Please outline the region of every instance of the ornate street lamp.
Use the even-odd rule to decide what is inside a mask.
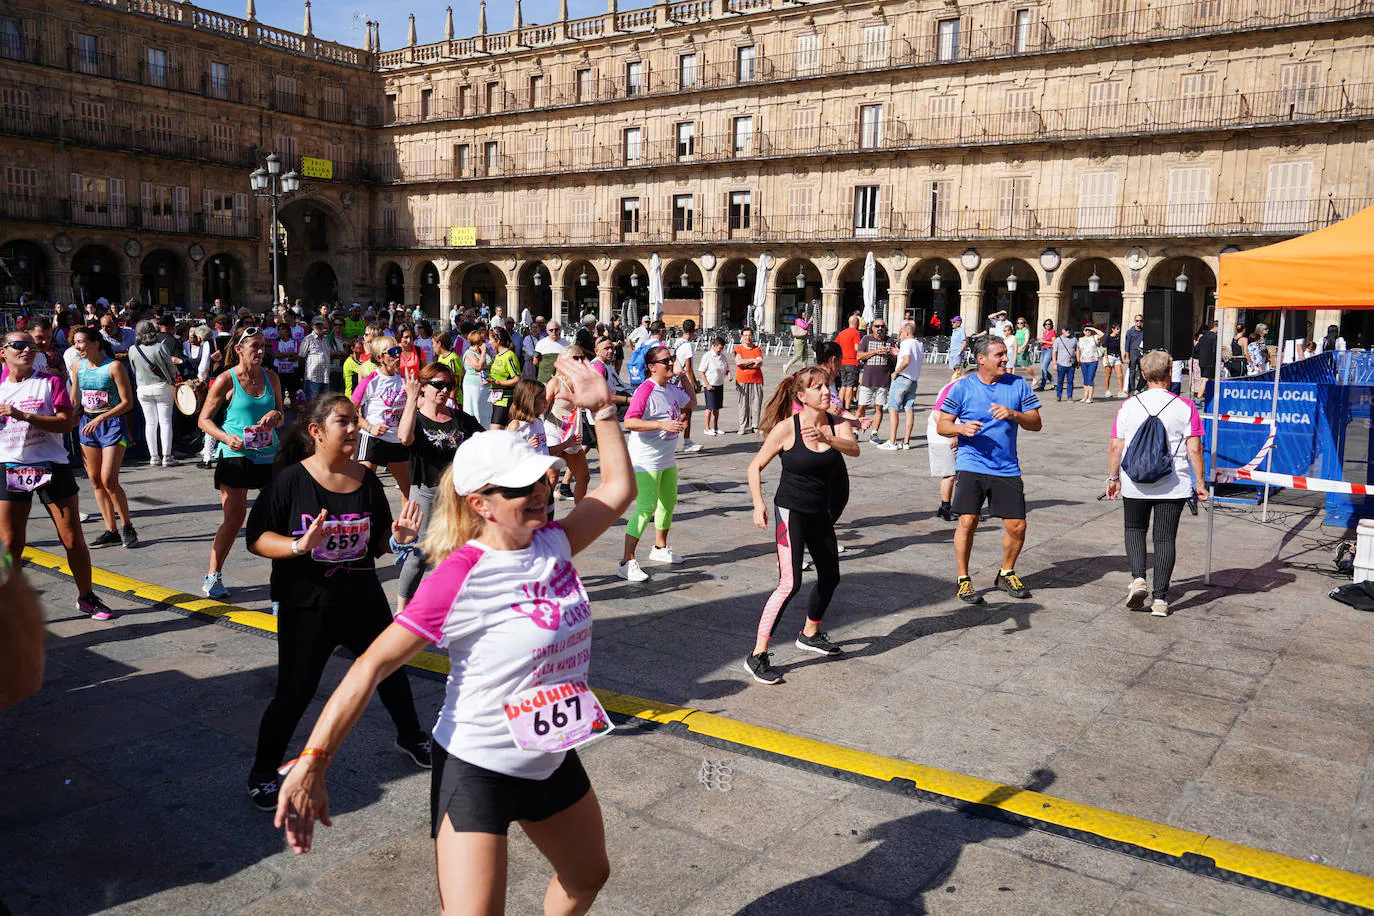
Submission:
[[[806,282],[803,271],[799,268],[795,281],[796,288],[800,291],[805,291]]]
[[[1179,275],[1175,279],[1175,288],[1178,293],[1187,293],[1189,286],[1189,280],[1185,269],[1181,268]]]
[[[270,226],[273,279],[272,299],[274,303],[280,291],[279,279],[277,215],[279,206],[284,199],[297,192],[300,186],[300,175],[293,170],[281,174],[281,159],[273,152],[266,156],[266,168],[257,168],[250,173],[250,185],[255,197],[270,200],[272,217]],[[306,213],[303,218],[306,223],[310,223],[310,214]]]
[[[632,272],[629,282],[632,288],[637,288],[639,285],[639,277],[638,270],[636,267]]]
[[[689,274],[687,269],[685,266],[680,277],[680,286],[685,287],[689,286]]]
[[[1005,282],[1008,292],[1014,292],[1018,289],[1019,279],[1013,266]]]
[[[1097,293],[1100,289],[1100,278],[1094,266],[1093,272],[1088,281],[1088,289],[1090,293]]]
[[[532,282],[535,287],[538,287],[542,285],[542,278],[540,269],[536,267],[532,275]]]
[[[930,284],[932,291],[938,292],[941,288],[942,284],[942,279],[938,265],[937,266],[930,280]]]

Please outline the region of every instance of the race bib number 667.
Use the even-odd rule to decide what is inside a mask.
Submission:
[[[522,749],[550,753],[563,752],[610,732],[613,726],[595,695],[583,681],[568,681],[561,683],[536,686],[512,695],[504,704],[508,727],[517,746]]]

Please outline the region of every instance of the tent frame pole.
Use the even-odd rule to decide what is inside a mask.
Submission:
[[[1280,309],[1278,337],[1278,349],[1275,368],[1270,418],[1270,426],[1275,434],[1275,445],[1266,457],[1265,471],[1272,471],[1273,454],[1277,446],[1276,437],[1280,378],[1283,361],[1283,351],[1285,332],[1285,322],[1287,309]],[[1266,481],[1264,489],[1262,516],[1262,522],[1267,522],[1270,491],[1270,484]]]
[[[1211,585],[1216,496],[1216,470],[1223,360],[1222,312],[1219,301],[1214,307],[1214,320],[1217,326],[1216,343],[1216,360],[1214,368],[1214,383],[1210,405],[1204,402],[1204,407],[1209,410],[1212,424],[1209,467],[1211,471],[1209,478],[1205,483],[1209,492],[1207,503],[1207,523],[1204,576],[1204,585]]]

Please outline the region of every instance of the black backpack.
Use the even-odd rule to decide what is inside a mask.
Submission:
[[[1164,425],[1158,416],[1177,399],[1174,395],[1157,413],[1150,414],[1138,430],[1127,448],[1122,461],[1122,468],[1136,485],[1156,482],[1172,473],[1174,469],[1173,457]]]

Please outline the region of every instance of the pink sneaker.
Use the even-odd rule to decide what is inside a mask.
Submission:
[[[93,591],[78,598],[78,610],[87,614],[94,620],[105,621],[113,618],[114,614]]]

